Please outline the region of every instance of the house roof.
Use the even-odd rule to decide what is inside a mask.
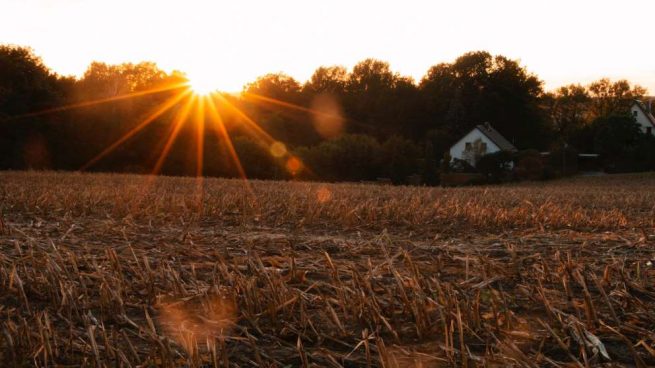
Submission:
[[[643,104],[642,102],[638,100],[634,100],[634,105],[636,105],[649,120],[651,124],[655,127],[655,118],[648,110]]]
[[[517,148],[496,130],[487,123],[481,124],[475,127],[480,131],[489,139],[495,144],[502,150],[507,151],[517,151]]]

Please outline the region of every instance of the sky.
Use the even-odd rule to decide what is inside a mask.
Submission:
[[[93,60],[111,63],[153,61],[166,71],[176,69],[186,72],[194,81],[212,85],[223,91],[239,91],[243,85],[268,72],[284,72],[304,83],[320,65],[342,65],[350,68],[363,59],[371,57],[389,62],[393,70],[419,81],[431,65],[451,61],[467,51],[484,50],[519,60],[524,67],[541,77],[547,91],[572,82],[585,84],[603,77],[624,78],[648,88],[655,95],[655,0],[594,1],[580,0],[434,0],[430,1],[336,0],[215,1],[191,0],[0,0],[0,44],[30,45],[51,69],[60,74],[80,76]]]

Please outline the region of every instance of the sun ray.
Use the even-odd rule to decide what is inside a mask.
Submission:
[[[196,130],[196,168],[196,194],[195,192],[197,215],[201,216],[203,211],[204,195],[204,179],[203,175],[204,163],[204,146],[205,114],[205,101],[208,96],[199,96],[196,103],[193,120]]]
[[[343,117],[341,116],[318,110],[305,107],[288,102],[276,99],[269,97],[256,94],[249,92],[243,92],[242,95],[253,100],[257,100],[271,103],[288,108],[313,114],[319,115],[330,118],[337,118],[342,119]]]
[[[230,137],[224,124],[223,120],[218,111],[214,102],[213,96],[210,96],[207,100],[207,109],[213,121],[213,130],[219,139],[224,141],[227,146],[228,152],[232,161],[236,168],[240,177],[249,185],[247,177],[242,165],[239,159]]]
[[[188,83],[178,83],[170,86],[154,88],[142,91],[134,92],[116,96],[95,100],[76,103],[40,111],[28,113],[10,117],[9,120],[14,120],[28,117],[32,117],[69,110],[73,109],[86,107],[101,104],[152,94],[160,93],[176,89],[187,88],[188,90]]]
[[[270,152],[274,145],[280,143],[258,125],[255,121],[220,94],[216,95],[233,111],[240,117],[242,118],[248,128],[258,136],[254,137],[258,143]],[[283,168],[288,169],[288,163],[293,160],[299,165],[311,175],[315,174],[305,165],[300,158],[288,152],[285,147],[284,152],[277,158],[279,162],[281,159],[281,165]]]
[[[268,150],[272,144],[276,142],[276,140],[247,115],[224,97],[220,94],[215,95],[227,106],[241,118],[245,124],[246,128],[252,132],[254,132],[253,136],[257,141],[257,143],[261,145]]]
[[[151,123],[157,118],[181,101],[184,97],[190,94],[189,89],[183,92],[171,97],[161,106],[158,109],[148,116],[140,123],[122,136],[112,144],[101,152],[80,168],[81,171],[84,171],[105,157],[115,149]]]
[[[196,177],[203,177],[204,144],[205,116],[205,104],[206,96],[201,96],[198,100],[196,104],[195,118],[196,130]]]
[[[173,128],[155,165],[151,174],[155,175],[159,173],[167,156],[171,149],[173,144],[175,141],[188,116],[188,115],[193,104],[196,100],[198,96],[192,95],[190,97],[182,108],[178,113],[173,124]]]
[[[363,123],[363,122],[342,116],[302,106],[288,102],[269,97],[256,94],[249,92],[243,92],[241,95],[246,98],[246,99],[256,103],[261,102],[266,102],[291,109],[333,119],[340,119],[347,122],[352,125],[358,126],[367,129],[374,128],[369,124]]]

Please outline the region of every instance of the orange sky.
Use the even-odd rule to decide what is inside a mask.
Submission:
[[[53,70],[62,74],[80,75],[93,60],[115,63],[148,60],[155,61],[166,70],[177,69],[226,91],[239,91],[242,85],[267,72],[285,72],[302,81],[306,80],[317,66],[338,64],[350,67],[367,56],[389,61],[394,70],[419,80],[431,65],[451,60],[467,51],[483,49],[517,59],[546,82],[546,88],[551,89],[570,82],[586,83],[602,77],[625,78],[648,88],[650,93],[655,93],[655,45],[652,26],[655,15],[655,0],[602,1],[558,0],[535,2],[523,0],[407,1],[252,1],[80,0],[0,0],[0,42],[31,46]]]

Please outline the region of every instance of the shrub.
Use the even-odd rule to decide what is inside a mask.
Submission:
[[[249,178],[264,179],[268,179],[275,178],[275,163],[268,151],[251,139],[243,136],[233,139],[234,148],[246,173]]]
[[[452,158],[449,152],[445,152],[440,162],[440,166],[439,170],[441,174],[450,172],[451,168],[451,162]]]
[[[639,139],[641,134],[640,128],[633,117],[629,115],[614,115],[606,117],[598,118],[592,124],[596,129],[596,134],[594,138],[594,148],[606,162],[610,163],[615,160],[621,160],[629,157],[632,149]]]
[[[391,178],[394,184],[402,183],[409,176],[419,172],[419,158],[421,154],[419,147],[409,140],[398,136],[391,136],[381,147],[382,151],[383,165],[382,165],[384,176]]]
[[[572,175],[578,172],[578,152],[576,148],[562,144],[554,147],[551,151],[548,161],[549,170],[556,176],[565,176]]]
[[[508,177],[512,167],[512,153],[505,151],[500,151],[488,154],[483,156],[477,161],[476,168],[478,172],[482,174],[491,182],[499,182],[504,180]]]
[[[447,172],[460,173],[474,173],[476,172],[476,168],[471,165],[468,161],[456,158],[451,161],[453,162],[449,164],[449,168]]]
[[[350,181],[373,180],[382,175],[382,148],[376,139],[369,136],[353,134],[347,134],[333,140],[323,142],[316,146],[298,150],[298,154],[309,167],[317,179],[324,180],[341,180]]]
[[[544,164],[540,153],[535,150],[526,150],[518,153],[515,161],[516,165],[514,171],[516,178],[520,180],[539,180],[544,178]]]

